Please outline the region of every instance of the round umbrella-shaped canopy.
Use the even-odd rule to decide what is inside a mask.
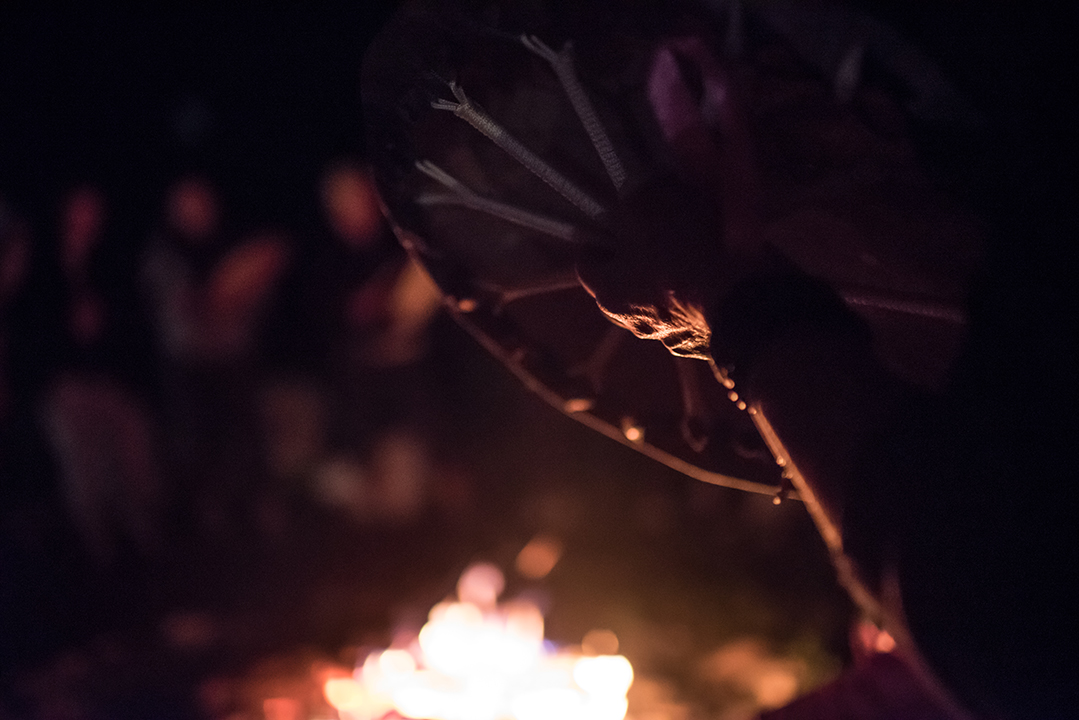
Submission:
[[[639,341],[629,329],[610,323],[578,278],[582,254],[637,255],[636,274],[660,276],[674,266],[690,267],[697,278],[721,277],[724,249],[739,243],[772,246],[805,274],[824,280],[871,325],[882,362],[912,382],[930,386],[943,379],[963,332],[965,284],[979,255],[977,224],[950,198],[938,175],[926,170],[911,129],[973,120],[936,68],[887,26],[848,10],[808,11],[778,1],[745,10],[740,3],[512,2],[464,3],[429,1],[406,5],[371,46],[364,67],[364,101],[369,153],[383,202],[401,240],[439,285],[452,315],[535,392],[582,422],[698,479],[751,491],[773,493],[781,485],[780,471],[744,410],[705,361],[673,355],[662,343]],[[675,187],[668,217],[625,232],[643,188]],[[703,208],[710,221],[703,245],[686,243],[684,207]],[[684,142],[686,129],[704,129],[704,151]]]

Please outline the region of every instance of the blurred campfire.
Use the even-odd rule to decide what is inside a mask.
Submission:
[[[57,303],[64,356],[42,378],[43,395],[28,398],[56,463],[62,514],[28,515],[18,507],[4,518],[10,578],[54,594],[44,612],[72,617],[42,645],[33,626],[51,617],[16,597],[12,622],[32,623],[13,636],[12,669],[1,676],[15,717],[88,718],[174,709],[174,715],[231,719],[430,717],[436,720],[569,717],[664,720],[698,715],[746,719],[824,681],[839,668],[845,611],[816,543],[789,550],[792,537],[813,537],[799,510],[697,483],[644,463],[542,408],[438,315],[438,298],[422,271],[404,262],[376,211],[376,198],[361,165],[341,161],[330,164],[319,187],[325,235],[313,248],[297,242],[295,231],[261,226],[232,240],[221,193],[201,177],[184,177],[165,190],[163,221],[148,241],[133,292],[145,302],[145,343],[156,365],[150,379],[111,359],[124,354],[114,339],[140,327],[120,318],[114,287],[95,281],[94,256],[111,242],[104,193],[78,188],[60,204],[65,276],[78,290]],[[431,673],[464,663],[461,655],[439,665],[428,646],[450,617],[459,629],[529,627],[531,710],[489,698],[486,712],[411,707],[373,669],[406,663],[397,685],[427,691],[463,680]],[[572,669],[584,659],[616,658],[621,678],[600,714]],[[52,586],[30,574],[69,533]],[[462,577],[456,599],[442,600],[452,574],[478,555],[494,556],[499,565],[475,566]],[[9,219],[5,253],[22,253],[19,238],[49,231]],[[544,714],[535,681],[554,674],[564,685],[545,688],[554,709]],[[41,291],[12,271],[5,298]],[[485,567],[487,589],[464,588]],[[491,655],[481,667],[504,669],[508,660]],[[4,331],[21,332],[17,313]],[[504,583],[511,601],[495,603]]]
[[[723,718],[751,718],[762,710],[780,707],[836,672],[835,662],[808,645],[789,646],[778,651],[764,637],[740,636],[713,648],[683,637],[672,649],[670,630],[633,622],[623,628],[646,673],[619,654],[619,637],[609,629],[590,629],[578,644],[559,645],[543,638],[543,615],[527,594],[495,605],[504,581],[500,569],[482,562],[469,567],[459,580],[456,597],[435,604],[421,629],[400,628],[394,633],[390,648],[347,647],[334,659],[309,651],[270,658],[239,677],[215,677],[204,683],[199,694],[208,716],[224,718],[340,718],[346,720],[394,717],[441,720],[524,720],[554,718],[638,719],[675,720],[709,712]],[[664,672],[656,654],[672,654],[691,671],[675,678]],[[535,539],[518,554],[518,573],[522,559],[535,554]],[[550,543],[548,535],[537,541]]]

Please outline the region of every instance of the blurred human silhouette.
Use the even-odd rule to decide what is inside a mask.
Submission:
[[[71,191],[62,205],[59,233],[59,264],[63,294],[61,355],[56,373],[47,386],[38,406],[43,426],[59,467],[63,501],[86,549],[98,565],[106,565],[116,558],[123,538],[130,539],[141,554],[152,554],[161,542],[161,486],[155,450],[153,425],[147,407],[117,370],[128,348],[114,341],[117,335],[123,335],[131,328],[116,328],[118,309],[109,306],[105,284],[95,273],[95,261],[105,241],[106,199],[95,187],[83,186]]]
[[[262,470],[255,404],[258,341],[274,292],[291,256],[285,235],[275,231],[259,231],[233,243],[222,228],[222,212],[217,192],[207,180],[193,176],[175,182],[166,193],[163,226],[151,241],[141,272],[163,356],[163,381],[175,487],[186,516],[184,522],[202,531],[220,532],[239,522],[246,522],[257,499]]]
[[[28,231],[24,222],[8,209],[0,197],[0,428],[4,428],[10,417],[12,400],[10,386],[9,351],[11,320],[15,299],[24,286],[30,260],[31,246]],[[5,459],[0,455],[0,467]]]
[[[427,410],[426,384],[416,365],[424,358],[429,325],[441,301],[424,274],[406,261],[381,213],[370,173],[352,161],[338,161],[326,167],[317,189],[322,215],[321,229],[315,231],[309,255],[295,267],[286,289],[288,302],[282,304],[276,352],[282,371],[262,394],[262,421],[269,470],[280,486],[301,484],[322,504],[345,511],[354,521],[406,523],[416,518],[426,502],[428,451],[416,426]]]

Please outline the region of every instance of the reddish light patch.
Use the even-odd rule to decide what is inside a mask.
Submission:
[[[177,182],[168,193],[166,210],[169,225],[171,229],[190,241],[199,243],[208,241],[217,231],[219,222],[219,209],[216,195],[208,183],[201,179],[191,178]]]
[[[321,192],[322,202],[330,224],[336,236],[348,245],[359,248],[369,247],[377,239],[382,220],[376,189],[370,176],[353,167],[346,165],[331,170],[323,177]]]

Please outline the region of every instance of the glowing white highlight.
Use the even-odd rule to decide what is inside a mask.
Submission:
[[[458,600],[439,603],[431,609],[428,621],[408,648],[392,648],[371,653],[351,678],[331,678],[324,683],[324,695],[345,720],[376,720],[391,711],[416,720],[624,720],[627,707],[626,695],[634,675],[628,659],[614,654],[583,658],[579,651],[553,649],[544,639],[544,618],[535,604],[520,600],[497,603],[505,582],[500,571],[492,565],[476,565],[467,570],[458,584]]]

